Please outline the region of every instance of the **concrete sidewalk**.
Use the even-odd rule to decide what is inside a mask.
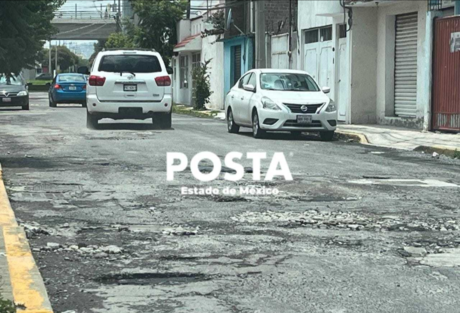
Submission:
[[[403,128],[389,126],[375,125],[348,125],[342,124],[338,126],[337,132],[346,135],[357,135],[362,138],[361,143],[384,147],[408,150],[422,149],[424,148],[436,150],[448,150],[454,152],[457,150],[460,154],[460,134],[425,132]]]

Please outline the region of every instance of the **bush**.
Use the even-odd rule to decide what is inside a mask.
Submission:
[[[4,300],[0,295],[0,313],[16,313],[16,308],[13,302],[12,302],[8,300]]]
[[[208,70],[208,66],[212,59],[206,61],[195,68],[192,73],[193,79],[195,85],[193,91],[193,95],[195,100],[194,107],[197,110],[202,110],[206,108],[206,104],[210,102],[209,99],[212,93],[210,89],[210,84]]]

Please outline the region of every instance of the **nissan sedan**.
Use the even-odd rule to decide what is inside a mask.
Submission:
[[[267,131],[290,131],[295,137],[305,131],[312,132],[319,132],[322,139],[327,141],[332,140],[337,124],[337,111],[334,102],[326,94],[331,90],[327,87],[320,89],[317,83],[307,72],[292,70],[268,70],[255,69],[246,73],[228,93],[225,100],[225,106],[228,132],[237,133],[241,127],[251,127],[255,138],[262,138]]]

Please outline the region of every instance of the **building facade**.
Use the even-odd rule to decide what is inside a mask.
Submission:
[[[173,57],[172,66],[174,70],[173,77],[173,98],[175,103],[190,106],[194,105],[193,88],[194,88],[193,71],[196,67],[205,62],[210,61],[208,67],[208,72],[210,79],[211,92],[210,103],[206,106],[210,109],[219,109],[223,108],[223,80],[222,80],[224,64],[222,61],[224,48],[222,43],[218,41],[218,36],[214,35],[204,35],[206,30],[212,29],[213,25],[207,21],[207,13],[190,19],[184,19],[178,22],[178,43],[174,49],[175,56]]]
[[[314,1],[300,1],[298,20],[301,37],[298,52],[301,60],[297,68],[306,70],[317,79],[320,85],[331,87],[331,97],[337,104],[340,121],[356,124],[378,124],[400,126],[427,130],[431,128],[431,79],[433,31],[433,21],[435,17],[453,14],[453,3],[446,2],[435,11],[430,10],[430,1],[336,1],[332,2]]]

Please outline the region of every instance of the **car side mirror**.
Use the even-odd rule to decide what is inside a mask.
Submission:
[[[250,92],[255,92],[255,86],[248,84],[247,85],[243,85],[243,89]]]
[[[173,68],[171,67],[167,67],[167,73],[170,75],[174,74],[173,73]]]
[[[322,90],[322,92],[326,94],[330,93],[331,88],[329,87],[323,87]]]

